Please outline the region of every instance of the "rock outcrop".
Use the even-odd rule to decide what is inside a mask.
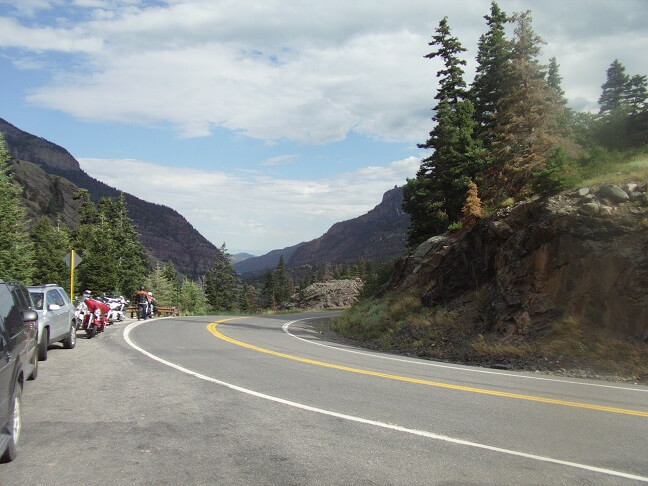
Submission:
[[[618,186],[609,184],[563,193],[556,196],[519,203],[482,220],[468,231],[437,236],[422,244],[414,254],[400,262],[396,273],[384,290],[416,289],[427,307],[456,302],[470,293],[479,290],[482,297],[480,332],[514,336],[530,336],[541,334],[558,319],[571,315],[587,326],[596,326],[627,337],[647,338],[648,330],[648,184],[644,181]]]
[[[293,295],[288,303],[283,306],[284,309],[320,309],[348,307],[357,302],[359,294],[363,286],[363,280],[359,279],[333,280],[325,282],[314,283],[303,290]]]

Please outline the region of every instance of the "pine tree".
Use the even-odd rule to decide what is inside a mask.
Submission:
[[[35,270],[33,259],[33,248],[26,229],[25,211],[21,205],[19,195],[19,190],[14,184],[14,180],[10,173],[11,156],[6,148],[3,136],[0,132],[0,278],[4,280],[18,280],[27,284],[31,283],[33,274]]]
[[[468,187],[468,191],[466,201],[462,210],[462,227],[467,229],[473,226],[479,219],[483,217],[483,210],[481,205],[481,201],[478,195],[478,190],[477,185],[473,182],[471,182]]]
[[[95,210],[87,194],[81,191],[77,194],[83,202],[81,217],[82,224],[74,231],[75,248],[81,248],[83,261],[79,267],[79,282],[82,288],[97,292],[113,293],[131,297],[146,278],[147,259],[145,251],[139,240],[139,236],[128,214],[123,193],[116,202],[109,198],[102,198],[99,203],[99,209]]]
[[[545,43],[532,29],[530,12],[514,14],[513,19],[517,25],[515,32],[516,40],[514,44],[507,77],[506,94],[502,99],[495,126],[495,137],[491,151],[494,161],[485,179],[488,199],[494,199],[499,191],[512,196],[524,191],[534,171],[544,166],[548,153],[558,145],[569,145],[559,131],[559,124],[564,109],[557,91],[547,83],[545,66],[541,65],[538,60],[541,44]]]
[[[550,87],[554,89],[560,98],[562,104],[566,105],[567,101],[565,98],[565,93],[562,88],[561,84],[562,82],[562,78],[559,73],[559,65],[555,57],[552,57],[550,60],[547,73],[547,83]]]
[[[483,162],[481,144],[473,138],[475,123],[473,119],[474,109],[471,101],[467,99],[466,85],[463,79],[463,65],[467,64],[457,56],[465,50],[456,38],[451,36],[446,16],[440,23],[432,42],[428,45],[439,47],[425,57],[431,59],[439,56],[445,65],[436,75],[440,77],[438,93],[435,97],[438,101],[433,119],[436,123],[426,143],[418,145],[420,148],[433,149],[432,155],[422,160],[416,179],[408,180],[404,190],[403,208],[412,217],[408,236],[410,248],[416,246],[429,236],[445,231],[449,223],[459,220],[467,186],[470,181],[478,172]]]
[[[128,213],[123,192],[115,202],[111,200],[106,209],[109,223],[109,230],[117,249],[114,263],[116,275],[116,288],[126,295],[133,295],[141,284],[146,275],[147,265],[147,258],[145,250],[139,239],[139,235]]]
[[[276,300],[274,294],[275,289],[274,274],[272,270],[268,269],[265,273],[263,279],[263,287],[261,293],[264,303],[264,308],[270,308],[274,310],[276,306]]]
[[[34,261],[35,271],[33,277],[33,281],[38,284],[55,283],[64,287],[69,291],[69,267],[65,264],[63,260],[70,250],[70,239],[66,228],[55,227],[48,217],[42,217],[31,230],[30,236],[33,243],[34,253]]]
[[[178,305],[176,284],[169,279],[164,269],[158,263],[149,274],[144,281],[145,288],[152,292],[158,306],[163,307],[173,307]]]
[[[648,108],[648,83],[646,75],[635,75],[629,80],[628,85],[626,98],[628,102],[631,115],[637,115],[640,113],[645,112]]]
[[[598,101],[600,106],[600,114],[611,113],[620,108],[627,102],[629,78],[625,71],[625,67],[616,58],[607,70],[607,77],[606,81],[602,86],[602,93]]]
[[[289,279],[283,255],[281,255],[274,273],[274,296],[277,304],[281,304],[287,301],[291,296],[294,290],[292,283]]]
[[[494,126],[499,104],[505,93],[507,66],[511,56],[511,42],[506,39],[505,28],[510,19],[494,0],[491,4],[490,15],[483,16],[489,27],[488,32],[480,37],[478,47],[476,75],[472,84],[470,96],[475,108],[475,119],[477,123],[475,130],[476,137],[481,140],[486,148],[490,147],[493,139]]]
[[[202,289],[198,284],[185,278],[180,287],[179,298],[179,304],[181,315],[204,315],[206,312],[206,299]]]
[[[230,256],[227,251],[225,243],[224,242],[216,256],[214,265],[205,276],[205,293],[207,301],[213,310],[218,311],[231,311],[237,308],[237,303],[236,294],[239,283],[233,266],[230,262]]]
[[[173,302],[177,303],[178,295],[180,284],[179,276],[177,271],[172,261],[170,259],[166,264],[163,269],[163,274],[166,279],[172,284],[172,288],[174,292]]]

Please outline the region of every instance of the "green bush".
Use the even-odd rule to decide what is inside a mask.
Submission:
[[[534,192],[540,195],[552,195],[575,186],[580,182],[577,172],[573,164],[568,158],[564,150],[558,147],[547,160],[546,166],[534,173],[531,185]]]

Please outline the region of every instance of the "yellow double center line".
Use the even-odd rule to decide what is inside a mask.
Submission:
[[[213,322],[207,326],[207,330],[221,340],[249,349],[263,353],[308,364],[355,373],[370,376],[448,389],[481,394],[564,406],[613,413],[629,415],[648,418],[648,412],[636,410],[611,407],[585,403],[560,400],[530,395],[519,394],[445,383],[378,372],[329,363],[278,352],[243,342],[222,334],[217,328],[219,324],[241,318],[231,318]]]

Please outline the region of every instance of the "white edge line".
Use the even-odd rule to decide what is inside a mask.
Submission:
[[[249,395],[307,411],[367,425],[441,441],[505,454],[528,459],[571,467],[587,471],[639,481],[648,482],[648,477],[567,461],[507,449],[450,437],[422,430],[412,429],[397,425],[363,418],[322,409],[258,392],[216,379],[193,371],[159,357],[141,348],[130,339],[130,331],[147,321],[129,324],[123,331],[123,337],[129,346],[148,357],[160,363],[199,379],[223,386]]]
[[[384,355],[343,348],[327,344],[317,342],[297,336],[289,331],[289,326],[301,321],[316,319],[320,319],[322,317],[312,317],[286,322],[282,327],[283,331],[294,338],[308,343],[345,352],[362,355],[399,362],[405,362],[411,364],[466,371],[468,372],[488,374],[534,380],[546,381],[569,384],[607,388],[629,391],[648,393],[648,388],[644,389],[584,382],[575,381],[544,377],[534,376],[479,369],[475,369],[468,366],[464,367],[448,365],[422,360],[398,358]]]

